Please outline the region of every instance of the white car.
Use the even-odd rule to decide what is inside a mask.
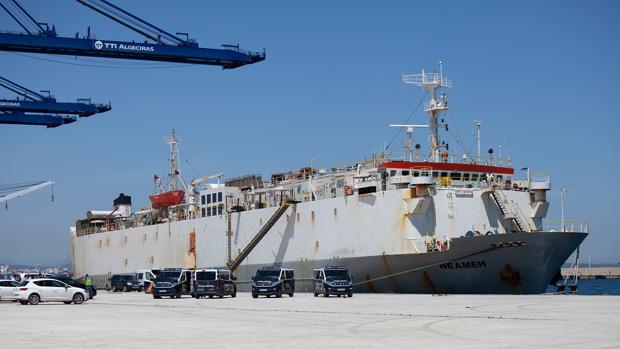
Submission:
[[[13,280],[0,280],[0,300],[13,300],[15,299],[14,294],[15,286],[16,288],[19,284],[19,283]]]
[[[28,304],[35,305],[41,302],[46,302],[50,301],[59,302],[63,302],[66,304],[72,304],[70,303],[80,304],[88,298],[86,291],[80,288],[74,287],[60,281],[52,279],[34,279],[30,280],[24,280],[14,290],[14,297],[24,305]]]
[[[20,273],[16,275],[16,280],[21,282],[21,281],[33,279],[42,278],[46,278],[54,276],[49,274],[43,273]]]

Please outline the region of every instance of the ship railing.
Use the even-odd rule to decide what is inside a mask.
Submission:
[[[440,110],[447,109],[448,105],[448,103],[444,101],[436,101],[430,100],[432,101],[425,102],[424,105],[424,109],[425,111],[436,110]]]
[[[544,220],[543,223],[543,231],[548,232],[570,232],[589,233],[588,224],[586,221],[568,220]]]
[[[513,167],[512,158],[508,156],[497,157],[499,156],[494,156],[490,159],[481,160],[478,164],[481,165],[503,167]],[[382,162],[393,161],[409,161],[409,150],[402,151],[386,153]],[[447,163],[468,164],[476,164],[473,158],[468,157],[464,158],[462,153],[452,152],[448,155]],[[429,154],[425,153],[421,150],[415,150],[413,154],[413,162],[432,162],[434,161]],[[355,167],[346,169],[342,168],[337,169],[333,168],[334,172],[347,172],[355,169]]]
[[[534,182],[550,182],[550,173],[546,172],[536,172],[531,175],[531,181]]]
[[[431,85],[435,84],[440,85],[443,87],[452,87],[452,81],[444,77],[437,73],[424,73],[420,74],[412,74],[402,75],[402,79],[404,83],[419,85]]]

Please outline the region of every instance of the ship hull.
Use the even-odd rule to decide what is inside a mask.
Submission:
[[[484,190],[473,190],[464,195],[453,189],[439,189],[430,196],[412,198],[408,189],[296,203],[288,209],[242,262],[236,272],[240,290],[247,290],[248,282],[259,266],[280,265],[293,268],[301,290],[309,290],[313,269],[329,264],[345,264],[349,266],[356,283],[355,292],[450,293],[508,293],[527,294],[544,292],[550,280],[587,234],[560,232],[506,232],[501,214]],[[72,234],[72,250],[75,275],[101,275],[94,281],[102,288],[111,274],[132,273],[137,270],[167,267],[223,267],[228,259],[237,257],[275,213],[278,206],[240,212],[81,235]],[[522,207],[530,207],[530,196],[528,192],[506,191],[506,198]],[[435,239],[446,241],[449,237],[450,245],[445,252],[427,252],[429,242]],[[467,230],[479,231],[485,234],[467,234]],[[535,216],[539,210],[530,209],[529,216]]]
[[[544,293],[554,275],[560,270],[561,266],[586,237],[588,233],[556,232],[542,232],[538,233],[516,233],[454,239],[453,245],[449,251],[415,254],[386,255],[283,263],[283,266],[294,269],[301,280],[297,285],[299,291],[311,291],[312,283],[308,278],[312,275],[312,269],[328,265],[348,265],[353,278],[354,292],[405,293],[459,294],[537,294]],[[249,280],[259,265],[245,265],[239,269],[239,280]],[[242,283],[238,289],[247,290]]]
[[[314,260],[304,260],[277,264],[295,270],[297,280],[297,291],[310,292],[312,286],[311,277],[313,269],[328,265],[348,265],[354,284],[354,292],[454,294],[537,294],[544,293],[554,275],[559,271],[561,266],[586,237],[588,233],[557,232],[524,233],[501,234],[473,237],[465,237],[454,239],[451,248],[445,252],[414,253]],[[266,264],[244,264],[237,270],[239,291],[249,291],[250,281],[256,269]],[[104,285],[108,276],[98,274],[95,278],[98,285]]]

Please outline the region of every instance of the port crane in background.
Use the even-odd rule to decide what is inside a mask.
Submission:
[[[48,95],[40,94],[3,77],[0,77],[0,87],[19,95],[16,99],[0,99],[0,124],[42,125],[51,128],[71,123],[76,121],[78,117],[86,117],[111,110],[111,104],[100,104],[92,103],[90,99],[79,99],[75,102],[59,102],[51,95],[49,91],[40,91]]]
[[[7,207],[7,201],[16,198],[20,197],[28,193],[36,191],[52,185],[53,185],[55,181],[49,180],[48,181],[40,182],[29,183],[10,185],[0,185],[0,203],[5,203],[5,207],[9,208]],[[54,199],[52,193],[52,202]],[[8,194],[3,194],[6,192]]]
[[[15,0],[6,0],[4,4],[0,2],[0,6],[26,33],[14,33],[0,32],[0,51],[24,52],[76,56],[85,56],[179,63],[192,64],[203,64],[220,66],[224,69],[231,69],[263,61],[266,56],[265,52],[255,52],[241,49],[238,45],[222,45],[221,49],[201,48],[195,40],[189,38],[188,33],[178,33],[174,35],[136,16],[105,0],[75,0],[81,4],[134,31],[147,39],[145,42],[103,40],[92,37],[89,27],[85,36],[80,38],[78,33],[73,37],[61,37],[57,35],[55,27],[37,21]]]

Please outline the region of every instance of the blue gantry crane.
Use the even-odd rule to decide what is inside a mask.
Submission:
[[[71,123],[76,121],[78,117],[86,117],[111,110],[111,104],[100,104],[92,103],[90,99],[79,99],[75,102],[59,102],[51,95],[49,91],[40,91],[48,95],[38,93],[16,83],[3,77],[0,77],[0,86],[18,95],[17,99],[0,99],[0,124],[42,125],[51,128]]]
[[[145,37],[147,41],[141,42],[114,41],[92,38],[89,27],[85,36],[81,37],[76,33],[75,37],[59,37],[54,26],[38,22],[15,0],[6,0],[4,4],[0,3],[2,8],[26,33],[14,33],[0,32],[0,51],[6,51],[100,57],[193,64],[203,64],[220,66],[224,69],[231,69],[265,60],[265,52],[256,52],[244,50],[237,45],[222,45],[221,49],[201,48],[195,40],[190,39],[188,33],[180,33],[172,34],[136,16],[105,0],[75,0],[78,2]]]

